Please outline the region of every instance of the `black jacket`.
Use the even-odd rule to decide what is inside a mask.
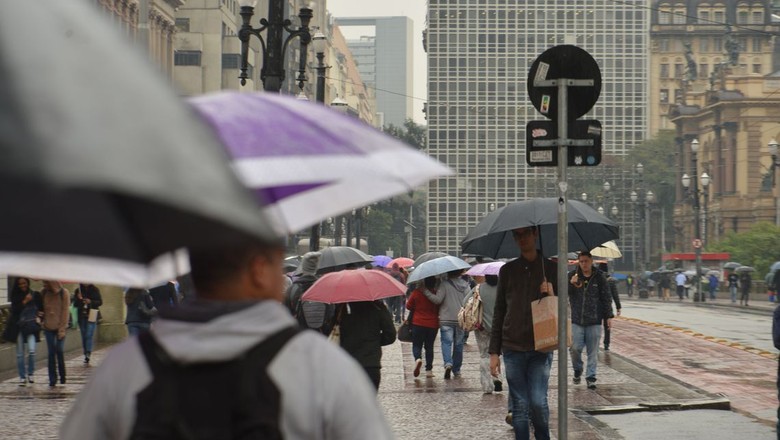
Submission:
[[[74,292],[73,299],[73,303],[78,311],[79,319],[87,319],[90,309],[98,309],[102,304],[102,297],[98,288],[92,284],[80,284],[78,289]],[[91,301],[88,305],[82,300],[87,298]],[[79,299],[78,300],[79,292],[83,299]]]
[[[599,270],[593,267],[591,276],[589,281],[580,287],[576,287],[569,282],[569,297],[571,308],[571,323],[583,326],[596,325],[600,325],[603,319],[611,318],[614,316],[612,310],[612,299],[606,276]],[[576,271],[572,271],[567,275],[570,280]]]
[[[349,303],[349,314],[347,310],[347,304],[340,304],[336,313],[337,320],[340,314],[340,345],[357,360],[362,367],[381,367],[382,347],[393,343],[396,339],[396,331],[391,314],[382,301],[367,301]]]
[[[22,302],[27,293],[31,293],[35,304],[39,312],[43,310],[43,301],[40,292],[31,289],[27,292],[23,292],[17,288],[13,288],[10,294],[11,311],[1,338],[12,343],[16,343],[18,337],[19,327],[18,323],[22,310],[24,306]],[[40,332],[35,334],[35,341],[40,343]]]

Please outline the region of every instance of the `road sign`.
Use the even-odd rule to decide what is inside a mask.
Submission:
[[[699,239],[693,239],[692,242],[693,247],[696,249],[698,249],[702,247],[702,241]]]
[[[558,91],[555,85],[544,86],[534,85],[540,81],[555,80],[562,78],[578,80],[592,80],[594,85],[571,87],[568,91],[567,116],[570,121],[576,119],[587,113],[596,102],[600,94],[602,77],[598,65],[588,52],[576,46],[570,45],[560,45],[551,48],[542,53],[533,63],[528,76],[527,87],[529,96],[535,108],[544,116],[554,121],[557,117],[557,101]]]
[[[567,164],[574,167],[599,165],[601,161],[601,153],[602,141],[600,120],[576,120],[569,122],[569,138],[574,144],[567,147]],[[526,163],[530,166],[558,166],[558,141],[557,124],[553,121],[541,121],[530,121],[526,127]]]

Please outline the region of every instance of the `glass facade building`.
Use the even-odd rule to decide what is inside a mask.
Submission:
[[[648,136],[648,113],[649,11],[643,1],[614,2],[606,0],[527,1],[491,0],[429,0],[427,37],[429,154],[453,168],[458,175],[433,181],[429,184],[427,250],[460,254],[459,243],[467,233],[490,209],[523,199],[556,195],[556,168],[527,167],[525,161],[525,126],[529,121],[545,119],[532,106],[527,94],[527,76],[532,63],[542,52],[556,45],[572,44],[587,50],[598,62],[602,75],[602,90],[598,103],[583,118],[601,120],[603,128],[603,164],[616,161]],[[600,188],[604,178],[602,166],[591,168],[569,168],[569,198],[576,198],[594,178]]]

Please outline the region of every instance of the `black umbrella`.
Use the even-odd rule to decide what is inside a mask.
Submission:
[[[728,269],[733,270],[737,268],[742,266],[742,264],[737,262],[728,262],[723,265],[724,270],[725,269]]]
[[[327,247],[321,250],[321,257],[318,265],[319,270],[333,268],[350,265],[371,263],[373,261],[373,257],[355,248],[344,246],[333,246],[331,247]]]
[[[479,222],[468,234],[461,243],[462,252],[487,256],[493,258],[512,258],[521,255],[512,235],[512,229],[533,226],[538,226],[540,231],[538,245],[543,255],[558,253],[557,230],[559,203],[557,198],[539,198],[509,204],[490,213]],[[569,228],[568,233],[568,251],[575,251],[583,249],[591,249],[611,240],[619,238],[619,228],[617,223],[602,215],[586,204],[575,200],[567,200],[567,207]]]
[[[415,268],[419,267],[422,263],[438,258],[448,256],[449,254],[443,252],[433,251],[432,252],[428,252],[421,255],[416,258],[414,262],[413,267]]]
[[[9,262],[17,254],[30,263],[28,267],[13,266],[14,273],[43,277],[58,277],[116,284],[156,284],[177,274],[149,271],[142,273],[114,273],[118,263],[129,263],[121,268],[149,269],[148,264],[160,256],[181,248],[206,247],[247,240],[248,235],[267,241],[278,239],[263,217],[257,203],[231,170],[224,147],[139,52],[88,2],[8,0],[0,17],[0,85],[0,201],[5,209],[0,219],[0,250]],[[70,278],[71,270],[80,265],[88,270]],[[48,264],[52,259],[66,262],[62,267]],[[99,260],[106,263],[106,271],[100,272]],[[85,259],[69,259],[74,254]]]

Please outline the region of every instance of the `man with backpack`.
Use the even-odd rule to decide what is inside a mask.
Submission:
[[[318,252],[309,252],[303,255],[300,265],[296,272],[298,275],[292,283],[286,293],[285,302],[293,316],[297,319],[301,328],[308,328],[316,330],[325,335],[330,333],[334,307],[332,305],[319,302],[301,301],[301,297],[318,279],[317,272],[322,253]]]
[[[360,366],[347,353],[314,332],[301,332],[283,304],[282,246],[275,237],[266,241],[252,238],[228,242],[218,249],[190,249],[190,260],[196,297],[178,307],[160,311],[160,317],[147,335],[129,339],[110,351],[65,418],[60,433],[61,439],[162,439],[199,438],[390,439],[392,434],[375,397],[373,387]]]

